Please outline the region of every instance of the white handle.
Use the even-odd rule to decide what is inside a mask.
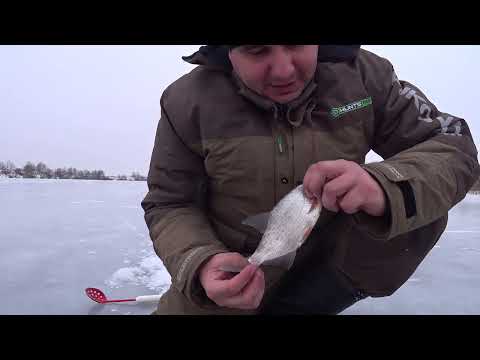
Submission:
[[[144,296],[139,296],[135,298],[136,300],[136,302],[152,302],[159,301],[161,297],[161,295],[146,295]]]

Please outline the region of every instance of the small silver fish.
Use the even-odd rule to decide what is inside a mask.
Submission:
[[[241,223],[254,227],[263,234],[262,238],[255,252],[249,257],[248,261],[252,264],[277,266],[289,269],[293,263],[297,249],[301,247],[310,234],[319,217],[322,207],[319,201],[311,202],[304,194],[303,189],[303,185],[299,185],[281,199],[271,212],[255,215],[246,219]],[[223,271],[237,272],[240,270],[227,268],[223,267]]]

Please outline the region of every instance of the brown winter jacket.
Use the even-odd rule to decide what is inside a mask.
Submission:
[[[172,285],[159,302],[157,314],[244,314],[256,312],[221,308],[208,299],[198,280],[198,268],[214,254],[233,251],[246,255],[253,253],[262,235],[241,223],[246,217],[271,210],[278,201],[303,180],[307,167],[317,161],[343,159],[361,164],[381,185],[388,201],[388,216],[373,217],[361,212],[353,215],[323,211],[316,227],[318,234],[310,237],[294,261],[302,261],[301,253],[308,253],[313,245],[363,293],[376,297],[390,295],[408,279],[437,241],[445,228],[448,211],[464,197],[479,175],[477,152],[465,120],[439,111],[418,88],[407,82],[398,80],[389,61],[362,49],[354,56],[340,61],[328,59],[319,60],[315,76],[299,98],[286,106],[279,106],[247,89],[225,63],[211,60],[202,50],[185,60],[200,65],[170,85],[161,96],[161,118],[158,125],[148,178],[149,191],[142,203],[154,248],[172,277]],[[284,270],[265,266],[267,293],[281,282]],[[364,165],[365,155],[372,149],[386,160]]]

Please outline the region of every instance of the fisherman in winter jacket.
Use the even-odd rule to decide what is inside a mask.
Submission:
[[[148,178],[149,191],[142,203],[154,248],[172,277],[171,288],[161,297],[156,314],[337,314],[366,296],[379,297],[391,295],[409,278],[438,240],[446,227],[448,211],[464,197],[480,173],[476,149],[466,121],[438,110],[416,86],[398,79],[390,62],[357,46],[289,45],[226,45],[202,47],[184,60],[198,66],[169,86],[161,96],[161,118],[158,125]],[[320,217],[306,242],[298,251],[292,267],[287,269],[269,265],[254,266],[246,260],[255,250],[262,236],[259,231],[242,223],[247,217],[269,211],[289,192],[302,183],[306,198],[319,200],[323,207]],[[371,149],[380,155],[384,161],[365,164],[365,156]],[[238,275],[220,269],[233,265],[243,269]]]

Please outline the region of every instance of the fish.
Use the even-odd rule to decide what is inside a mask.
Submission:
[[[303,185],[299,185],[284,196],[275,206],[271,212],[263,213],[248,217],[241,223],[252,227],[263,234],[258,246],[252,255],[248,258],[248,262],[257,266],[264,265],[275,266],[284,268],[288,270],[292,266],[297,250],[304,244],[315,225],[320,215],[322,208],[321,202],[317,199],[312,201],[305,196],[303,189]],[[242,270],[237,268],[222,267],[220,270],[231,272],[238,272]]]

